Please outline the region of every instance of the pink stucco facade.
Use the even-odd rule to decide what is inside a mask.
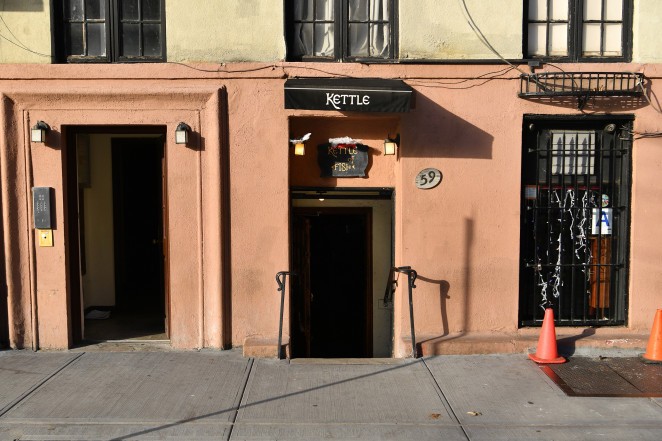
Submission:
[[[5,65],[0,70],[0,175],[2,179],[2,252],[6,282],[6,317],[7,341],[11,347],[66,348],[73,346],[68,259],[66,164],[63,152],[72,127],[157,127],[165,132],[168,246],[169,338],[174,349],[237,347],[256,339],[276,346],[279,300],[273,275],[290,267],[290,187],[387,187],[395,190],[393,234],[394,264],[414,267],[419,275],[414,301],[417,333],[430,351],[444,352],[446,347],[477,336],[489,344],[474,351],[489,351],[490,339],[501,338],[515,350],[526,347],[538,330],[518,327],[520,252],[520,213],[523,115],[633,114],[635,132],[661,132],[662,120],[655,97],[660,95],[661,65],[600,64],[600,71],[645,73],[653,103],[614,98],[597,104],[591,102],[583,109],[518,98],[519,74],[512,70],[489,81],[472,79],[501,68],[493,65],[458,65],[262,64],[226,65],[212,73],[169,64],[93,66],[69,65]],[[595,341],[637,340],[648,334],[654,313],[661,305],[658,290],[662,282],[662,233],[657,226],[662,215],[662,197],[657,180],[662,166],[661,138],[635,139],[632,150],[630,238],[627,324],[596,330]],[[415,90],[416,106],[409,113],[385,114],[284,109],[283,95],[285,78],[332,76],[402,79]],[[329,134],[359,138],[372,149],[367,179],[320,179],[314,155],[295,157],[288,139],[304,130],[313,132],[312,147]],[[55,189],[54,247],[37,247],[29,191],[36,185]],[[400,284],[394,308],[392,356],[406,356],[409,324],[405,284]],[[415,187],[414,176],[430,166],[443,172],[443,182],[433,190],[421,191]],[[29,129],[39,119],[52,127],[45,144],[30,143]],[[181,120],[192,126],[193,137],[189,146],[174,144],[174,129]],[[381,144],[388,133],[402,136],[398,156],[383,156]],[[582,328],[563,328],[562,335],[581,335]],[[286,342],[290,320],[287,306],[284,325]],[[577,65],[560,66],[576,72]]]

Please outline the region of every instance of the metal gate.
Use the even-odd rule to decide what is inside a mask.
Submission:
[[[608,118],[555,119],[525,116],[523,131],[521,256],[520,285],[520,326],[541,325],[545,307],[553,307],[558,325],[578,326],[601,325],[621,325],[626,322],[629,234],[630,160],[632,118]]]

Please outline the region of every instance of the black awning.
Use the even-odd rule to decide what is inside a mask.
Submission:
[[[309,78],[307,79],[288,79],[285,83],[285,109],[292,109],[373,112],[408,112],[412,104],[413,89],[401,80],[383,79],[326,78],[318,79]]]

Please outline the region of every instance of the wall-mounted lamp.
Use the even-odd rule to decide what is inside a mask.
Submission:
[[[48,124],[40,120],[31,128],[31,141],[37,143],[44,143],[46,138],[46,132],[51,129]]]
[[[397,146],[399,145],[400,139],[400,135],[399,134],[393,139],[388,136],[384,141],[384,155],[395,155]]]
[[[177,126],[175,132],[175,143],[178,144],[184,144],[184,145],[188,144],[189,138],[189,134],[191,131],[191,127],[184,122],[180,122]]]
[[[305,155],[305,143],[309,138],[310,140],[311,133],[308,133],[299,139],[292,139],[291,138],[290,143],[294,144],[294,154],[298,156],[301,156]]]

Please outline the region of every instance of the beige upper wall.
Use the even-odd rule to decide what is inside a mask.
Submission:
[[[0,63],[51,63],[51,35],[50,4],[49,0],[0,0],[0,12],[2,19],[0,23]]]
[[[660,40],[660,31],[662,28],[662,2],[659,0],[634,0],[633,31],[633,62],[656,63],[662,62],[662,44],[659,44]]]
[[[282,61],[286,55],[284,34],[283,1],[275,0],[166,0],[166,40],[168,61],[228,62],[233,61]],[[496,59],[495,55],[481,43],[467,22],[459,0],[399,0],[399,50],[401,59]],[[0,13],[4,22],[0,21],[0,63],[51,63],[51,13],[49,0],[1,0]],[[465,0],[469,11],[478,26],[493,46],[506,58],[520,58],[522,54],[522,17],[524,0]],[[634,0],[633,37],[633,62],[654,63],[662,61],[662,45],[655,44],[662,24],[662,3],[658,0]]]
[[[460,0],[399,0],[399,42],[400,59],[489,59],[498,58],[479,39],[468,24]],[[522,58],[522,26],[523,2],[519,0],[466,0],[466,4],[471,17],[493,47],[505,58]]]
[[[167,55],[169,61],[202,61],[215,62],[238,61],[277,61],[285,58],[285,48],[283,15],[284,3],[278,0],[196,0],[192,1],[166,0]]]

